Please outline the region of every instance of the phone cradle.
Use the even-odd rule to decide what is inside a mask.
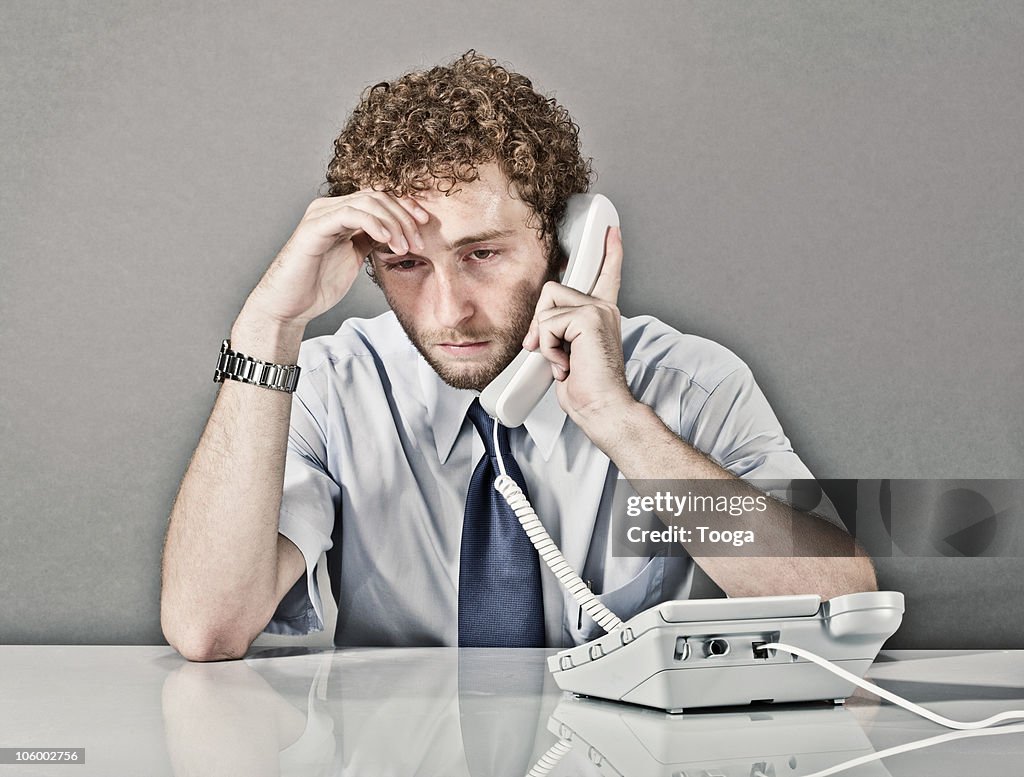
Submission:
[[[765,649],[761,646],[778,641],[806,649],[862,678],[884,643],[899,628],[904,610],[903,593],[886,591],[848,594],[823,602],[815,595],[677,601],[660,604],[639,614],[605,636],[548,658],[550,672],[559,688],[580,695],[633,703],[677,713],[690,709],[720,706],[829,700],[839,703],[854,691],[853,684],[810,662],[784,652]]]

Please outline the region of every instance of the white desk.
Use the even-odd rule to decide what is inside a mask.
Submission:
[[[755,764],[794,777],[901,744],[946,733],[944,729],[862,693],[842,707],[810,706],[677,716],[560,694],[545,672],[545,650],[363,649],[338,651],[257,647],[245,661],[190,665],[166,647],[55,646],[0,646],[0,747],[85,748],[85,764],[0,765],[0,776],[171,775],[392,775],[522,777],[550,750],[550,775],[604,775],[682,777],[750,777]],[[867,677],[949,717],[977,719],[1004,709],[1024,709],[1024,652],[884,652]],[[965,775],[980,777],[1024,774],[1024,733],[959,740],[850,769],[846,775]]]

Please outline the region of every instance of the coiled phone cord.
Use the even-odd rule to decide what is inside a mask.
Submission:
[[[607,632],[620,628],[623,624],[620,618],[603,605],[566,561],[560,550],[549,535],[522,491],[513,479],[507,474],[498,443],[499,422],[495,421],[493,427],[495,452],[501,475],[495,480],[494,487],[504,498],[514,512],[540,557],[556,577],[565,590],[569,591],[584,611]]]
[[[571,751],[573,745],[571,740],[561,739],[542,755],[526,775],[526,777],[546,777],[559,763],[566,754]]]

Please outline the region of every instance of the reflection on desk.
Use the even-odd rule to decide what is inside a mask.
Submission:
[[[842,706],[806,705],[781,708],[765,707],[678,716],[671,716],[662,712],[587,699],[567,698],[561,701],[549,721],[549,730],[570,748],[565,756],[553,754],[557,760],[598,767],[594,773],[611,777],[619,775],[713,775],[749,777],[759,772],[769,777],[788,774],[806,775],[876,753],[856,717]],[[875,777],[888,777],[889,773],[877,761],[856,774]],[[535,769],[535,776],[562,773],[552,768]]]
[[[600,775],[683,777],[768,775],[802,777],[876,751],[946,733],[942,728],[861,694],[842,707],[818,705],[734,709],[681,716],[561,694],[546,672],[546,650],[435,649],[257,650],[243,661],[191,665],[163,647],[0,646],[0,747],[86,748],[85,765],[34,765],[25,773],[69,777],[88,775],[470,775],[474,777]],[[868,675],[880,684],[952,717],[978,717],[1021,706],[1024,699],[1024,652],[884,653]],[[1024,734],[1018,733],[958,741],[855,767],[847,775],[1020,775]],[[17,773],[12,766],[0,768],[0,776]]]

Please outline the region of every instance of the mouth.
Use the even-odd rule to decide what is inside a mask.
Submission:
[[[456,342],[440,343],[436,346],[445,353],[452,356],[461,357],[465,357],[474,356],[483,353],[491,345],[490,341],[474,341],[470,342]]]

